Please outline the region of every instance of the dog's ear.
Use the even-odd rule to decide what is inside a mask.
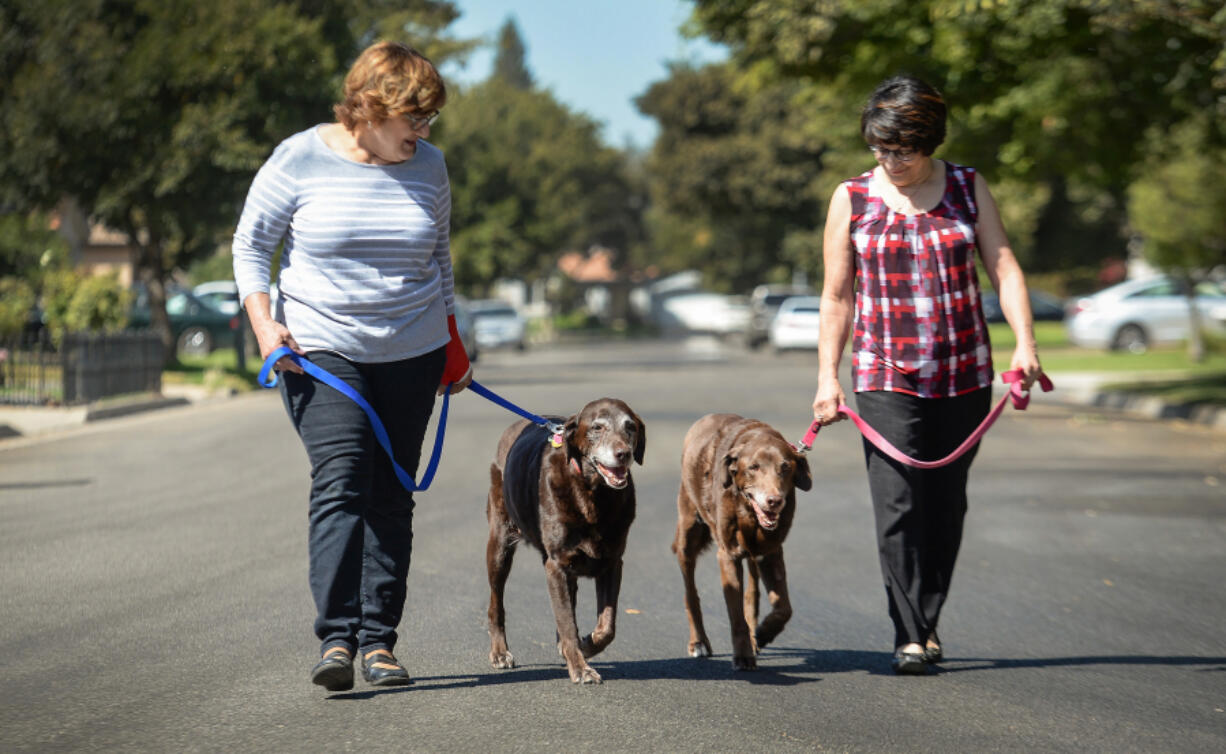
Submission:
[[[724,488],[728,488],[733,485],[738,458],[739,448],[734,448],[723,454],[720,469],[718,470],[719,478]]]
[[[812,487],[812,477],[810,467],[807,458],[803,455],[799,454],[795,454],[795,458],[796,462],[793,477],[793,484],[795,488],[805,491],[809,491]]]
[[[627,407],[630,416],[637,425],[637,437],[633,453],[634,460],[642,466],[645,452],[645,424],[641,418],[632,410]]]
[[[583,449],[579,448],[577,443],[586,440],[585,433],[579,432],[579,413],[569,417],[565,422],[563,426],[563,440],[566,447],[568,456],[575,457],[582,457],[583,453]]]

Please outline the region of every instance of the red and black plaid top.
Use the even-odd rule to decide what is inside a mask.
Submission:
[[[852,212],[850,235],[856,253],[857,285],[853,343],[853,380],[855,392],[888,390],[924,397],[950,397],[991,385],[993,377],[989,337],[982,311],[975,263],[977,206],[974,195],[975,170],[947,163],[945,194],[936,209],[915,215],[900,215],[889,208],[880,195],[871,171],[845,182],[850,193]]]

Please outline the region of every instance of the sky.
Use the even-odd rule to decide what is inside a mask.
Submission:
[[[657,81],[668,78],[667,62],[684,61],[699,64],[724,59],[724,49],[704,40],[686,40],[678,30],[690,15],[691,3],[683,0],[453,0],[463,15],[448,28],[455,37],[489,39],[490,46],[472,54],[464,68],[448,63],[441,68],[445,78],[464,84],[478,82],[489,76],[498,31],[509,16],[514,18],[526,48],[526,63],[538,86],[552,92],[555,98],[575,111],[584,112],[602,125],[602,137],[611,147],[649,147],[657,134],[655,121],[639,113],[632,100]]]

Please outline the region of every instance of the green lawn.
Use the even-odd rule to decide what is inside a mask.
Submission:
[[[1226,354],[1219,350],[1212,352],[1199,364],[1190,361],[1185,346],[1156,349],[1140,354],[1080,348],[1069,344],[1061,323],[1036,322],[1036,338],[1043,368],[1058,385],[1060,373],[1087,372],[1118,374],[1118,380],[1104,386],[1108,389],[1157,395],[1173,402],[1209,403],[1226,406]],[[1004,324],[989,325],[993,347],[995,368],[999,371],[1008,370],[1015,341],[1011,330]]]

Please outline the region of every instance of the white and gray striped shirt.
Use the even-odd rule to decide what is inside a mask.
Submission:
[[[420,139],[413,159],[393,165],[372,165],[350,161],[327,147],[315,127],[286,138],[262,167],[251,185],[233,241],[233,265],[241,302],[251,293],[268,291],[271,265],[278,244],[285,239],[274,313],[304,350],[329,350],[356,362],[377,363],[412,358],[443,346],[449,341],[446,317],[453,312],[453,277],[449,246],[450,188],[442,151]]]

